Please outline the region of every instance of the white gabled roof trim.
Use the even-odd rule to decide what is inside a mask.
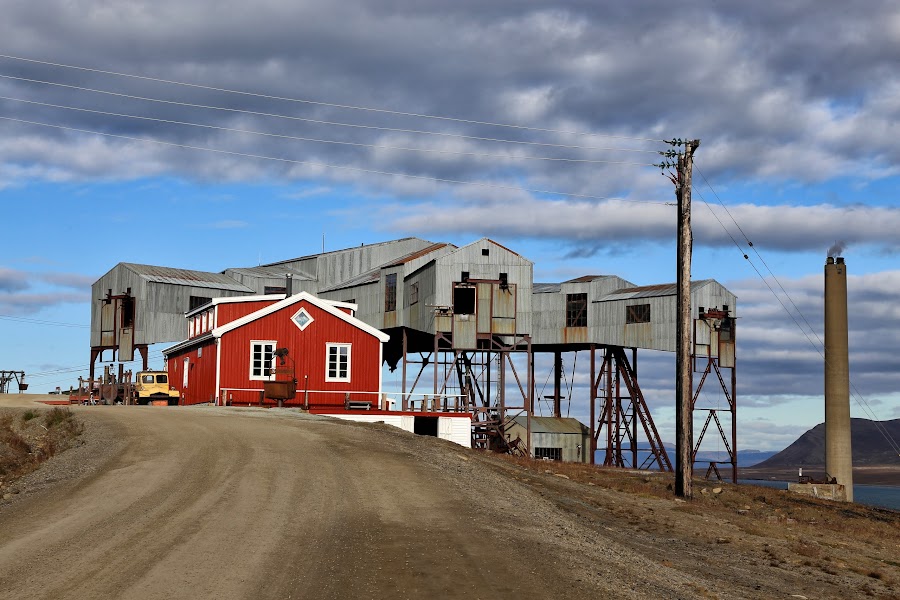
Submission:
[[[211,302],[208,302],[203,305],[185,313],[185,316],[188,317],[194,314],[208,310],[211,306],[215,306],[219,304],[258,301],[265,301],[267,300],[276,301],[284,298],[285,294],[271,294],[267,295],[256,295],[225,297],[220,297],[212,298]]]
[[[324,300],[316,297],[306,292],[302,292],[283,299],[243,317],[212,330],[213,337],[219,338],[225,333],[299,302],[305,301],[346,322],[374,336],[384,343],[390,341],[390,336],[352,316],[344,312],[340,308],[355,309],[356,305],[351,303]]]

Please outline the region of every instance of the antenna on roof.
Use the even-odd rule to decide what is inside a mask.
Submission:
[[[325,251],[325,232],[323,232],[322,237],[322,252],[324,255]]]

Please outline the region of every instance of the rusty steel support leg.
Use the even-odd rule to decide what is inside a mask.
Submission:
[[[534,370],[535,372],[534,357],[530,340],[529,338],[527,352],[528,372],[527,376],[528,380],[528,394],[527,403],[528,409],[526,415],[527,426],[528,448],[529,456],[534,457],[534,452],[532,438],[532,418],[534,407]]]
[[[595,441],[596,419],[596,410],[595,406],[596,398],[595,362],[596,356],[596,348],[595,344],[590,344],[590,395],[589,399],[590,405],[590,440],[589,444],[590,458],[590,464],[595,464],[596,440]]]
[[[554,385],[553,408],[553,416],[557,418],[561,418],[561,387],[562,365],[562,353],[558,350],[554,352],[554,364],[553,371]]]

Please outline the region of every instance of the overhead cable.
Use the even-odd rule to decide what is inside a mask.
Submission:
[[[412,179],[499,189],[594,200],[619,201],[633,203],[663,205],[668,206],[672,203],[636,200],[618,197],[608,197],[570,192],[562,192],[483,182],[460,180],[394,172],[344,165],[336,165],[312,161],[306,161],[225,150],[138,137],[121,135],[67,126],[2,116],[2,120],[108,137],[187,149],[211,152],[225,155],[274,161],[289,164],[294,164],[400,177]]]
[[[0,96],[0,100],[7,100],[49,107],[109,116],[162,123],[195,127],[230,132],[301,141],[378,149],[465,156],[483,158],[497,158],[507,160],[526,160],[549,161],[594,164],[610,164],[640,166],[657,166],[652,163],[641,163],[625,161],[611,161],[595,159],[584,159],[561,157],[553,157],[522,155],[506,155],[474,152],[395,146],[314,138],[233,128],[151,117],[55,104],[4,96]]]
[[[506,139],[442,132],[339,122],[251,110],[162,99],[56,82],[0,74],[1,78],[77,90],[123,98],[186,107],[284,119],[317,124],[351,128],[435,136],[510,144],[585,150],[630,152],[658,154],[658,150],[590,146]]]
[[[363,111],[470,124],[500,127],[531,131],[536,131],[581,136],[588,136],[658,142],[665,141],[657,139],[554,129],[460,118],[386,109],[326,102],[278,96],[166,79],[125,73],[27,58],[12,55],[0,54],[0,58],[4,58],[39,64],[148,81],[241,95],[265,99],[344,109]]]

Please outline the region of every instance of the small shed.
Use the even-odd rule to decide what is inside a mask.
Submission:
[[[517,438],[525,440],[534,457],[538,459],[544,459],[568,462],[590,463],[590,429],[575,418],[564,418],[533,416],[531,420],[531,441],[527,440],[527,419],[524,415],[515,417],[506,429],[506,436],[511,442]]]
[[[382,344],[389,340],[389,336],[354,317],[356,305],[324,300],[305,292],[286,297],[279,295],[218,298],[187,313],[190,337],[164,351],[171,382],[181,394],[183,404],[216,403],[239,405],[273,404],[263,394],[267,381],[297,381],[294,393],[285,399],[285,406],[304,406],[312,408],[345,407],[350,403],[378,408],[381,402]]]

